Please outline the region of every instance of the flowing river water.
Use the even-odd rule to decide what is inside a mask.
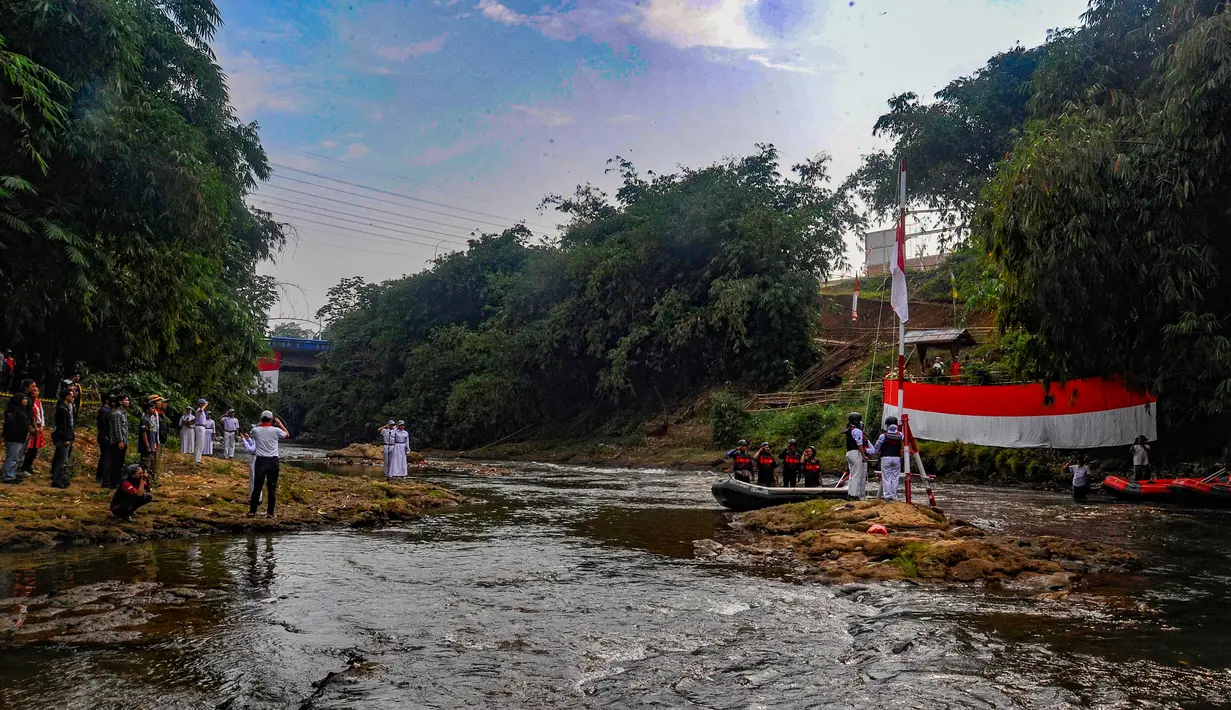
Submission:
[[[1231,514],[1103,503],[1079,506],[1059,494],[957,486],[938,489],[944,509],[1006,533],[1053,533],[1092,538],[1141,550],[1148,564],[1141,574],[1089,578],[1083,591],[1061,598],[985,588],[896,584],[831,586],[795,579],[789,570],[746,569],[693,557],[693,540],[726,535],[729,519],[711,500],[710,473],[502,464],[505,475],[423,474],[476,500],[463,508],[387,529],[250,535],[0,555],[0,594],[7,602],[118,584],[195,590],[185,603],[150,606],[156,613],[126,644],[41,644],[0,649],[0,708],[454,708],[458,707],[943,708],[1217,708],[1231,704],[1231,649],[1225,593],[1231,578]]]

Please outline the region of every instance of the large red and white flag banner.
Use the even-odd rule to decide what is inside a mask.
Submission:
[[[275,350],[273,358],[258,358],[258,365],[259,376],[258,381],[258,388],[262,391],[269,393],[274,393],[278,392],[280,367],[281,363],[281,353]]]
[[[891,260],[892,285],[891,290],[891,306],[901,322],[909,321],[909,306],[907,293],[905,249],[906,233],[906,208],[904,199],[906,163],[901,161],[899,182],[903,197],[899,212],[894,253]]]
[[[850,317],[852,322],[857,321],[858,317],[859,284],[857,275],[854,281],[854,289],[851,306]]]
[[[1129,445],[1141,434],[1153,442],[1157,437],[1156,400],[1150,394],[1129,389],[1120,378],[1092,378],[1054,384],[1048,389],[1042,383],[980,386],[940,385],[906,382],[906,409],[914,436],[924,440],[967,443],[1010,448],[1034,448],[1043,447],[1074,449]],[[898,401],[898,380],[884,380],[885,415],[902,415],[890,403]]]

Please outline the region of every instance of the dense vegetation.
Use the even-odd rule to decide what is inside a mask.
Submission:
[[[1042,47],[999,54],[973,76],[955,81],[924,107],[911,95],[895,97],[875,128],[895,139],[894,149],[870,157],[852,180],[877,210],[890,205],[893,166],[900,157],[909,160],[916,204],[938,206],[969,220],[974,236],[959,265],[982,282],[962,289],[981,294],[998,309],[1001,327],[1014,331],[1015,359],[1024,371],[1053,379],[1120,372],[1159,395],[1164,422],[1179,428],[1201,415],[1225,413],[1231,406],[1231,297],[1222,281],[1231,264],[1228,203],[1231,187],[1227,142],[1231,119],[1231,13],[1217,0],[1093,0],[1080,27],[1055,32]]]
[[[40,360],[45,374],[55,374],[57,367],[148,373],[137,380],[214,395],[237,394],[249,390],[273,293],[270,282],[256,274],[256,264],[276,252],[284,242],[280,227],[266,215],[247,208],[243,198],[269,171],[254,125],[240,123],[229,104],[224,79],[207,44],[221,20],[212,0],[7,0],[0,4],[0,304],[0,348]]]
[[[369,435],[375,424],[390,416],[411,420],[418,440],[429,445],[462,447],[483,444],[542,423],[579,432],[617,410],[648,413],[695,396],[704,385],[732,382],[754,387],[777,386],[814,362],[819,283],[841,259],[843,234],[859,223],[845,194],[828,189],[825,158],[794,166],[792,180],[781,176],[777,151],[770,145],[749,156],[678,174],[641,177],[627,161],[616,161],[623,179],[614,201],[590,186],[545,201],[569,219],[559,243],[534,246],[521,226],[473,240],[467,251],[441,257],[429,271],[378,285],[347,278],[334,289],[323,313],[332,347],[319,373],[283,398],[286,415],[301,407],[308,425],[329,439],[349,439]]]

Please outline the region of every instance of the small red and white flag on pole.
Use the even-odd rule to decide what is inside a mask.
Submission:
[[[891,294],[891,305],[893,310],[897,315],[900,321],[905,322],[909,320],[909,307],[907,291],[905,268],[906,264],[905,255],[906,227],[905,180],[906,166],[902,160],[900,171],[900,207],[896,234],[895,249],[891,264],[892,281]]]
[[[856,275],[854,283],[854,291],[851,304],[850,317],[852,322],[857,321],[858,317],[859,284],[858,278]]]

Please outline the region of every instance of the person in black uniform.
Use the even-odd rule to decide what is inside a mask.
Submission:
[[[736,448],[727,452],[726,457],[732,459],[732,474],[735,479],[748,483],[752,483],[752,473],[754,469],[754,464],[752,456],[747,452],[748,442],[745,440],[739,440]]]
[[[67,468],[72,452],[72,447],[75,440],[75,390],[70,386],[62,389],[54,416],[55,428],[51,436],[55,448],[51,468],[51,486],[62,489],[69,487],[69,478]]]
[[[770,449],[770,444],[767,442],[763,442],[754,458],[757,469],[757,481],[758,485],[769,487],[774,487],[776,484],[775,470],[777,463]]]
[[[110,446],[112,417],[113,409],[116,405],[116,394],[109,394],[104,399],[96,415],[96,427],[99,452],[96,474],[96,480],[102,487],[107,488],[110,476],[111,465]]]
[[[816,452],[814,448],[810,446],[803,449],[801,464],[805,487],[821,487],[821,465],[816,456]]]
[[[797,441],[794,439],[790,439],[786,448],[779,454],[782,461],[782,481],[784,487],[796,487],[798,483],[798,479],[801,467],[802,457],[797,448]]]

